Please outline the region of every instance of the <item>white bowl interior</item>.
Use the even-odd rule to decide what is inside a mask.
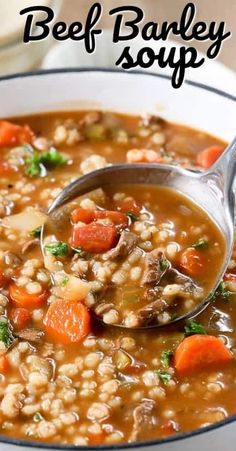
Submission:
[[[158,114],[167,119],[176,122],[192,126],[227,140],[231,140],[235,133],[236,103],[231,99],[212,90],[205,89],[185,83],[180,89],[174,90],[171,86],[170,80],[156,75],[140,73],[125,72],[85,71],[79,72],[75,71],[58,73],[53,72],[22,76],[15,78],[0,81],[0,117],[8,117],[49,111],[85,109],[105,109],[119,112],[140,114],[149,113]]]

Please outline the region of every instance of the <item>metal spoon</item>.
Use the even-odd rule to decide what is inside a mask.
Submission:
[[[80,178],[69,185],[58,195],[51,205],[48,212],[50,214],[63,205],[84,194],[98,188],[116,184],[128,184],[159,185],[172,188],[184,195],[205,211],[218,227],[225,238],[226,250],[225,259],[217,275],[213,291],[217,288],[227,268],[232,252],[234,240],[234,216],[235,198],[233,188],[236,166],[236,137],[215,164],[207,172],[193,171],[187,170],[178,166],[159,164],[125,164],[109,166],[105,168],[90,173]],[[192,318],[200,314],[209,304],[212,298],[212,290],[205,299],[201,302],[191,311],[170,321],[168,325],[182,320]],[[140,328],[163,327],[163,324],[156,324]],[[125,327],[120,324],[119,327]]]

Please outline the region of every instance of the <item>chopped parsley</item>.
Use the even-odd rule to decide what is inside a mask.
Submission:
[[[56,149],[52,148],[45,152],[41,153],[34,151],[30,157],[26,159],[25,164],[26,162],[26,174],[30,176],[30,177],[34,177],[41,176],[45,174],[45,169],[52,169],[59,166],[63,165],[67,163],[67,159],[59,152]]]
[[[226,285],[224,281],[221,281],[217,289],[216,294],[223,297],[224,299],[228,300],[230,295],[230,292],[227,290]]]
[[[33,418],[33,421],[37,423],[42,421],[44,419],[42,415],[41,416],[40,412],[36,412]]]
[[[160,380],[162,381],[164,385],[168,385],[168,383],[169,383],[171,379],[171,375],[168,373],[160,369],[158,369],[157,372],[157,374]]]
[[[138,218],[136,215],[131,212],[127,212],[126,214],[127,216],[131,221],[132,222],[136,222]]]
[[[76,252],[74,253],[76,253],[80,255],[80,256],[84,255],[84,251],[82,247],[77,247],[72,249]]]
[[[41,233],[41,227],[39,227],[35,229],[30,232],[30,235],[35,238],[39,238]]]
[[[205,239],[201,238],[196,242],[197,243],[192,244],[192,247],[196,249],[203,250],[204,250],[208,247],[208,243]]]
[[[184,327],[185,335],[188,336],[198,334],[202,334],[202,335],[206,334],[206,331],[204,327],[201,323],[195,321],[191,321]]]
[[[53,255],[58,257],[59,256],[63,256],[67,254],[69,250],[69,248],[67,244],[61,241],[59,241],[59,242],[46,245],[45,247],[46,251],[47,251]]]
[[[162,350],[161,357],[161,362],[164,368],[168,368],[170,365],[170,360],[173,354],[172,351],[168,350],[164,350],[163,352]]]
[[[69,280],[69,277],[67,276],[65,276],[62,281],[61,284],[62,287],[64,287],[68,284]]]
[[[223,299],[228,300],[229,300],[230,295],[230,291],[228,289],[227,291],[226,285],[224,281],[221,281],[219,285],[216,290],[211,292],[208,298],[210,300],[214,300],[217,296],[221,296]]]
[[[4,343],[7,348],[9,348],[11,345],[14,339],[11,329],[10,324],[6,318],[2,317],[1,319],[0,317],[0,341]]]
[[[159,264],[161,271],[165,271],[167,268],[168,270],[169,264],[168,260],[163,257],[163,259],[162,257],[159,261]]]

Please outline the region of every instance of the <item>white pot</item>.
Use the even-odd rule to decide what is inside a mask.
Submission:
[[[0,79],[0,117],[9,117],[41,112],[83,109],[104,109],[122,112],[141,114],[146,112],[159,114],[167,119],[195,127],[211,133],[226,140],[230,140],[234,137],[236,125],[236,98],[220,91],[190,82],[177,91],[172,88],[168,77],[142,73],[113,71],[109,70],[86,70],[76,70],[54,71],[21,75]],[[136,448],[140,450],[161,451],[212,451],[235,451],[236,415],[221,422],[193,432],[153,442],[113,446],[109,449],[117,449]],[[41,448],[54,449],[67,449],[64,446],[53,446],[8,439],[1,437],[0,442],[0,451],[26,451],[29,446],[32,451]]]

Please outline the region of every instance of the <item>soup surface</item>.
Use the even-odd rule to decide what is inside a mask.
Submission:
[[[193,309],[212,289],[224,258],[225,246],[220,232],[204,213],[186,199],[166,188],[115,185],[108,190],[99,189],[80,198],[54,215],[54,220],[49,225],[46,211],[52,201],[66,185],[81,175],[116,162],[152,162],[178,164],[187,167],[208,169],[224,150],[226,144],[204,133],[166,122],[156,117],[132,117],[100,112],[66,113],[41,115],[0,122],[0,211],[1,221],[0,234],[0,421],[1,435],[45,442],[80,445],[98,445],[156,439],[212,424],[236,412],[235,403],[236,388],[235,342],[236,316],[235,312],[236,266],[234,253],[228,270],[216,291],[211,293],[212,301],[208,309],[195,320],[154,330],[139,331],[110,327],[115,324],[124,324],[130,328],[158,322],[164,324],[177,315]],[[44,254],[40,249],[39,235],[45,223]],[[106,324],[96,320],[96,314]]]

